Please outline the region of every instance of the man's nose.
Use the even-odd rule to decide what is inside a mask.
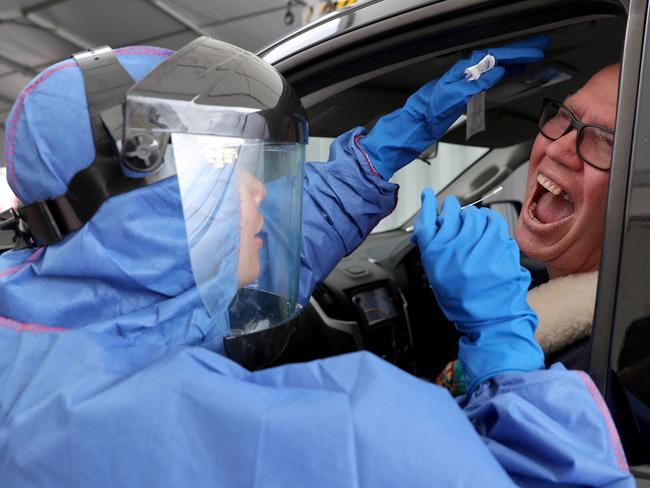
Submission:
[[[570,132],[561,137],[556,140],[549,143],[546,148],[545,153],[547,157],[563,165],[576,172],[582,169],[583,163],[577,153],[577,144],[576,146],[577,131],[574,127]]]

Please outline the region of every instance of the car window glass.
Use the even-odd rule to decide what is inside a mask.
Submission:
[[[406,166],[395,174],[390,181],[400,186],[398,203],[394,211],[380,222],[372,232],[375,233],[395,229],[405,224],[420,209],[420,192],[427,187],[432,187],[436,192],[442,189],[467,168],[487,152],[489,148],[468,146],[445,143],[439,143],[436,157],[427,161],[419,160]],[[316,137],[310,137],[307,149],[307,161],[327,161],[329,153],[329,145],[334,138]]]
[[[643,451],[630,453],[633,458],[633,464],[650,461],[650,382],[648,378],[650,374],[650,300],[648,296],[648,276],[650,276],[650,261],[647,256],[650,245],[650,208],[648,194],[650,167],[647,149],[642,138],[635,142],[631,165],[631,177],[629,181],[624,232],[622,242],[615,312],[611,342],[611,366],[619,380],[634,417],[643,445]],[[642,116],[635,121],[635,130],[639,134],[648,134],[648,118]],[[637,103],[642,103],[648,96],[648,85],[646,80]],[[615,398],[615,391],[612,387],[609,394],[610,398]],[[610,293],[614,292],[611,286],[602,285]]]
[[[423,189],[431,187],[436,193],[446,186],[461,173],[487,152],[489,148],[468,146],[445,143],[439,143],[436,157],[426,161],[417,161],[404,167],[394,175],[391,181],[400,186],[398,203],[394,211],[377,225],[373,232],[380,232],[395,229],[401,226],[419,210],[421,205],[420,195]]]

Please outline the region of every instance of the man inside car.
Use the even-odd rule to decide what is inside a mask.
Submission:
[[[536,335],[545,352],[555,360],[561,360],[569,367],[585,369],[588,354],[586,337],[591,331],[602,239],[605,222],[605,210],[612,155],[620,64],[614,64],[601,69],[580,90],[566,98],[565,102],[546,101],[539,123],[539,132],[531,152],[524,203],[515,231],[515,237],[523,253],[545,263],[547,274],[543,273],[534,280],[534,287],[529,294],[529,301],[540,317],[540,325]]]
[[[560,361],[569,369],[586,369],[588,357],[588,337],[592,324],[605,215],[607,190],[611,166],[620,64],[612,64],[600,70],[581,88],[561,102],[545,99],[538,126],[539,131],[531,151],[523,206],[515,230],[515,239],[525,256],[544,262],[546,270],[534,278],[527,299],[540,319],[535,335],[546,355],[547,365]],[[436,382],[447,387],[457,396],[466,392],[462,362],[452,361],[439,376]]]

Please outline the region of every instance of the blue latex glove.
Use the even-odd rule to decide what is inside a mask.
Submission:
[[[508,372],[525,372],[544,368],[544,355],[534,336],[538,318],[525,300],[530,281],[530,273],[520,265],[518,245],[509,237],[507,225],[500,215],[487,209],[471,206],[461,211],[460,204],[455,197],[446,197],[439,217],[435,195],[430,188],[422,191],[422,207],[417,218],[412,241],[418,244],[421,254],[421,260],[433,291],[444,313],[464,335],[459,343],[459,358],[465,370],[469,395],[480,384],[498,374]]]
[[[440,139],[447,130],[464,112],[471,97],[496,85],[508,71],[520,71],[524,64],[537,62],[543,59],[543,50],[550,45],[550,38],[546,36],[538,36],[497,48],[473,52],[469,59],[457,61],[439,80],[434,80],[424,85],[409,98],[403,107],[381,118],[366,137],[360,140],[360,144],[377,172],[387,181],[395,172],[418,157],[425,150]],[[476,64],[488,54],[492,54],[497,60],[494,68],[482,74],[478,80],[466,81],[464,73],[465,69]]]

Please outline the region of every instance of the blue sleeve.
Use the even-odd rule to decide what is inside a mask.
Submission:
[[[422,487],[458,485],[468,487],[513,485],[447,391],[413,377],[368,353],[357,353],[304,364],[290,365],[251,373],[218,354],[196,347],[165,349],[129,343],[125,339],[80,331],[57,333],[18,331],[0,327],[0,475],[3,487],[70,486],[241,487]]]
[[[459,399],[473,425],[484,439],[489,450],[519,486],[544,487],[551,485],[573,486],[634,487],[635,482],[629,471],[623,450],[615,427],[604,400],[587,374],[583,372],[568,371],[559,363],[549,369],[519,374],[504,374],[480,385],[469,398]]]
[[[303,304],[307,302],[315,286],[327,276],[341,259],[355,250],[382,218],[391,213],[396,204],[398,186],[384,180],[372,166],[358,144],[363,132],[362,128],[356,128],[340,136],[332,142],[328,161],[324,163],[308,163],[305,169],[303,205],[300,286],[300,300]]]

